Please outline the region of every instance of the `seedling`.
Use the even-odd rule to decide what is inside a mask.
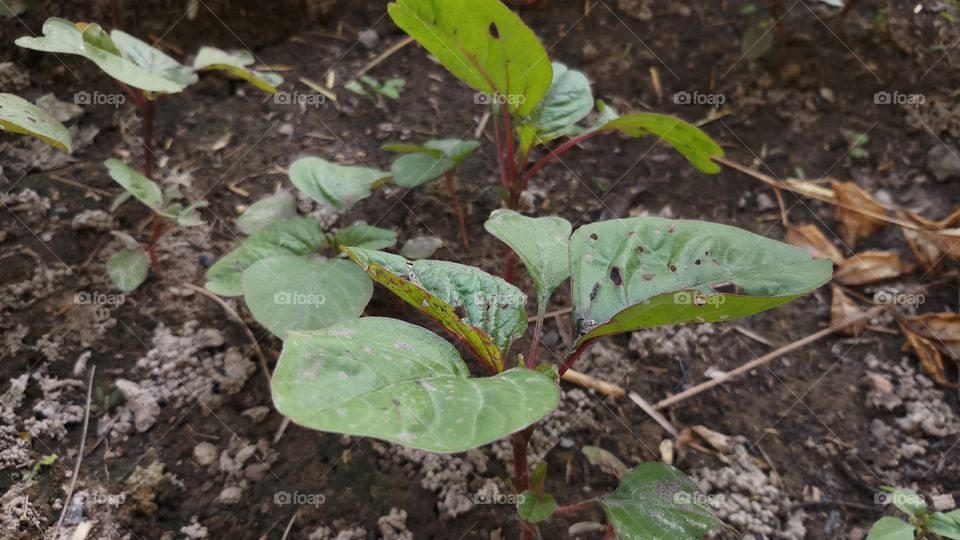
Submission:
[[[722,149],[700,129],[673,117],[652,113],[619,114],[601,101],[596,101],[597,113],[591,124],[582,124],[594,108],[594,100],[589,80],[584,74],[559,63],[553,63],[537,37],[514,13],[497,0],[446,0],[441,12],[431,0],[399,0],[388,5],[388,11],[395,23],[424,47],[451,73],[476,91],[475,102],[491,105],[503,197],[507,209],[519,209],[521,193],[537,174],[566,152],[595,137],[615,132],[634,137],[652,135],[674,147],[702,172],[715,173],[720,169],[710,158],[723,155]],[[508,255],[504,276],[513,282],[515,258]]]
[[[871,528],[867,536],[867,540],[924,540],[934,535],[949,539],[960,540],[960,509],[955,509],[948,512],[931,512],[923,498],[912,490],[893,487],[884,487],[882,492],[877,495],[878,502],[891,503],[908,518],[905,520],[890,516],[881,517]]]
[[[203,47],[198,51],[192,66],[184,65],[160,50],[120,30],[106,32],[99,24],[75,23],[59,18],[50,18],[44,24],[42,37],[20,37],[15,43],[21,47],[45,52],[76,55],[90,60],[115,80],[136,106],[143,119],[142,143],[144,158],[142,170],[138,173],[117,160],[109,160],[105,163],[112,178],[153,211],[151,234],[144,250],[129,248],[117,253],[108,262],[108,273],[117,285],[126,292],[134,290],[146,279],[146,259],[160,273],[155,246],[165,230],[172,224],[188,225],[199,224],[194,211],[206,204],[199,200],[186,208],[173,201],[180,198],[178,194],[164,194],[153,181],[154,171],[153,128],[157,100],[166,95],[179,93],[199,81],[198,72],[221,71],[244,80],[269,93],[275,93],[284,79],[275,73],[253,70],[254,57],[247,51],[228,52],[211,47]],[[128,271],[117,265],[129,265]]]
[[[377,79],[366,75],[361,77],[357,80],[351,81],[344,86],[348,90],[356,94],[368,97],[379,107],[383,107],[383,98],[387,98],[393,100],[398,100],[401,92],[406,83],[405,79],[401,78],[388,79],[381,84]]]
[[[510,436],[514,444],[514,482],[525,537],[531,537],[535,524],[557,511],[572,512],[598,503],[621,538],[696,538],[721,525],[687,477],[667,464],[649,463],[623,473],[620,485],[613,493],[560,508],[546,490],[544,464],[528,470],[527,446],[535,423],[557,407],[560,397],[559,378],[597,338],[670,324],[730,321],[772,308],[814,290],[831,279],[832,262],[812,259],[804,250],[731,227],[702,222],[645,217],[598,222],[573,231],[570,223],[559,217],[529,218],[509,210],[497,210],[485,227],[517,253],[533,280],[540,312],[558,286],[570,278],[574,318],[573,341],[560,363],[537,363],[539,324],[526,357],[510,354],[511,344],[527,332],[526,295],[514,285],[474,267],[438,260],[409,261],[397,255],[359,247],[340,248],[375,280],[434,321],[477,361],[486,376],[474,378],[455,346],[430,331],[399,320],[375,317],[355,319],[316,330],[287,332],[271,386],[277,410],[301,425],[322,431],[372,437],[432,452],[461,452]]]
[[[332,233],[326,231],[318,219],[298,215],[296,197],[292,192],[284,191],[266,198],[250,206],[237,220],[237,227],[248,237],[235,249],[220,259],[207,271],[206,289],[223,296],[243,296],[254,317],[269,330],[282,338],[287,331],[318,329],[361,316],[373,292],[372,282],[356,265],[337,257],[341,249],[348,246],[372,249],[384,249],[396,245],[397,235],[392,231],[361,223],[355,223]],[[371,188],[390,175],[385,172],[367,168],[339,166],[318,158],[302,158],[290,167],[291,180],[296,187],[321,204],[344,215],[359,201],[371,195]]]
[[[71,139],[68,129],[42,109],[24,99],[12,94],[0,93],[0,131],[4,131],[31,136],[65,152],[71,152]]]

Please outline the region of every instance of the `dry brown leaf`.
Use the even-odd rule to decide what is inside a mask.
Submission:
[[[846,207],[834,206],[834,217],[839,224],[844,242],[852,249],[859,238],[868,236],[884,228],[887,223],[883,220],[862,214],[847,208],[862,208],[876,214],[885,214],[885,208],[868,193],[852,182],[839,182],[833,181],[832,185],[836,201]]]
[[[804,249],[809,252],[812,256],[819,258],[828,258],[838,265],[843,263],[845,259],[837,247],[828,240],[817,226],[813,224],[803,224],[799,225],[788,225],[785,238],[786,242]]]
[[[940,248],[935,238],[928,234],[923,232],[904,228],[902,231],[909,247],[922,267],[929,272],[934,271],[939,265],[943,258],[944,253]]]
[[[912,349],[918,358],[924,371],[937,383],[943,386],[957,389],[958,385],[948,380],[946,374],[942,356],[939,350],[930,340],[912,331],[902,324],[900,326],[907,340],[906,344]]]
[[[864,311],[859,308],[857,304],[836,285],[831,285],[832,294],[831,311],[831,326],[837,326],[848,320],[861,316]],[[844,335],[857,337],[863,334],[866,328],[868,321],[865,319],[839,331],[840,334]]]
[[[918,214],[908,211],[904,213],[906,217],[920,225],[931,230],[939,230],[956,227],[960,222],[960,207],[959,207],[946,217],[940,220],[930,220]]]
[[[891,279],[912,271],[912,266],[901,261],[899,253],[890,251],[865,251],[853,255],[838,267],[833,279],[844,285],[863,285]]]
[[[717,432],[701,425],[697,425],[693,427],[693,431],[713,448],[723,454],[729,454],[733,448],[733,442],[730,436]]]
[[[944,352],[952,357],[954,361],[960,364],[960,314],[947,312],[927,313],[906,319],[906,325],[914,332],[930,340]]]

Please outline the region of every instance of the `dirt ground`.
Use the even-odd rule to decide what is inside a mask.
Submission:
[[[243,207],[285,184],[288,164],[306,155],[388,169],[383,143],[472,135],[487,109],[417,46],[404,47],[370,72],[374,77],[407,79],[401,99],[378,104],[342,89],[358,70],[404,36],[385,15],[385,2],[202,2],[197,20],[182,18],[182,2],[124,2],[123,27],[187,54],[201,45],[249,46],[263,64],[288,67],[283,91],[312,93],[298,78],[324,82],[333,73],[338,100],[311,106],[283,103],[216,76],[160,103],[158,179],[209,201],[205,227],[169,233],[158,246],[165,271],[125,298],[110,285],[102,265],[120,245],[111,229],[146,237],[147,216],[132,202],[109,212],[118,190],[101,165],[110,156],[140,164],[139,119],[131,106],[90,105],[68,112],[79,149],[67,157],[20,138],[0,137],[0,415],[0,529],[4,538],[39,538],[50,533],[68,503],[61,539],[92,523],[90,538],[341,538],[513,538],[519,529],[504,480],[510,476],[509,444],[501,443],[463,454],[432,455],[369,440],[323,434],[290,425],[273,409],[261,361],[272,367],[281,344],[253,321],[240,299],[227,299],[258,338],[260,350],[220,305],[183,285],[203,285],[206,266],[240,242],[233,222]],[[698,122],[737,161],[775,177],[834,178],[853,181],[883,201],[939,220],[960,202],[960,158],[949,160],[960,144],[960,107],[956,106],[960,29],[953,2],[864,1],[841,22],[838,9],[814,0],[785,1],[784,38],[758,59],[743,57],[741,37],[766,11],[738,1],[556,0],[520,12],[556,59],[589,75],[596,95],[624,110],[655,110]],[[747,538],[863,538],[870,523],[891,510],[874,500],[882,484],[960,499],[958,390],[933,384],[904,344],[892,315],[884,314],[861,337],[830,336],[666,411],[676,427],[702,426],[731,437],[730,449],[678,449],[673,462],[698,482],[722,517]],[[773,190],[729,168],[714,177],[700,174],[669,148],[613,136],[589,141],[540,174],[527,195],[530,213],[562,215],[574,224],[644,214],[717,221],[782,240],[785,230]],[[830,289],[826,288],[786,306],[733,324],[645,331],[608,340],[583,357],[576,368],[656,401],[823,328],[830,323]],[[564,383],[564,399],[533,441],[534,458],[545,453],[552,474],[547,488],[563,504],[611,491],[617,482],[589,465],[578,448],[599,445],[631,465],[657,458],[666,433],[636,405]],[[502,247],[482,229],[486,216],[500,205],[495,154],[488,128],[480,150],[457,175],[473,246],[462,250],[442,184],[409,191],[386,187],[358,205],[341,223],[361,220],[398,231],[401,242],[425,234],[445,241],[435,257],[473,264],[500,274]],[[109,3],[38,2],[18,19],[0,19],[3,59],[0,87],[35,100],[46,93],[72,104],[75,91],[117,93],[105,77],[82,59],[46,56],[12,47],[14,37],[37,32],[48,15],[111,22]],[[903,312],[957,312],[959,282],[919,270],[882,286],[895,291],[933,282],[922,305],[902,307]],[[831,205],[785,194],[790,223],[817,223],[846,256],[853,252],[839,237]],[[541,527],[542,538],[603,538],[600,510],[560,516]],[[74,501],[64,501],[81,440],[88,374],[96,367],[85,448]],[[856,248],[893,250],[913,261],[899,228],[889,227],[857,243]],[[367,314],[402,316],[392,296],[378,287]],[[564,334],[551,318],[545,329],[545,347],[559,358]],[[920,106],[877,103],[877,92],[924,97]],[[677,103],[677,92],[723,99],[720,106]],[[555,297],[551,310],[570,305],[565,291]]]

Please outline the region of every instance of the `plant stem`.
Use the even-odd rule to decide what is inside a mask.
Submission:
[[[548,154],[536,162],[523,176],[520,183],[525,186],[528,181],[538,172],[544,167],[562,154],[568,150],[597,135],[605,133],[602,131],[595,131],[570,139],[555,149],[550,149]]]
[[[528,466],[527,459],[527,446],[528,440],[523,430],[512,434],[511,439],[513,449],[514,471],[516,487],[517,492],[521,493],[529,488]]]
[[[509,246],[504,246],[504,265],[503,279],[510,284],[514,284],[515,280],[516,254]]]
[[[572,505],[562,506],[556,506],[555,513],[559,514],[577,512],[586,509],[593,501],[583,501]]]
[[[559,368],[559,375],[562,377],[565,372],[573,366],[576,361],[593,343],[594,339],[589,339],[580,344],[578,348],[573,351],[564,361],[563,365]]]
[[[161,273],[158,257],[156,253],[155,247],[162,233],[161,219],[159,215],[153,212],[151,222],[151,233],[148,241],[147,248],[148,257],[151,265],[156,275],[159,277]]]
[[[546,301],[542,298],[538,298],[537,315],[531,346],[526,362],[526,367],[533,370],[536,366],[536,357],[539,349],[539,345],[541,338],[544,316],[543,316],[546,310]]]
[[[465,215],[461,205],[452,171],[448,171],[445,175],[452,206],[458,220],[459,232],[460,238],[464,249],[469,250],[470,248],[465,221]]]
[[[493,114],[494,124],[495,139],[497,151],[497,158],[501,176],[501,185],[505,192],[509,191],[507,172],[507,166],[504,153],[503,140],[500,129],[498,116]]]
[[[510,113],[506,104],[501,104],[501,112],[503,119],[503,125],[505,136],[504,142],[506,155],[505,154],[506,163],[508,167],[507,172],[508,185],[511,185],[511,190],[516,189],[513,185],[516,179],[516,164],[514,155],[512,126]]]

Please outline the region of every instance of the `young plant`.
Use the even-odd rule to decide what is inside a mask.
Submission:
[[[13,94],[5,93],[0,93],[0,131],[26,135],[31,136],[67,153],[71,151],[71,137],[67,128],[45,111],[28,101]]]
[[[527,331],[526,294],[505,280],[469,266],[438,260],[409,261],[397,255],[364,248],[342,248],[369,276],[433,320],[476,360],[487,376],[473,378],[455,346],[430,331],[399,320],[373,317],[350,320],[319,330],[287,332],[271,386],[277,410],[299,424],[322,431],[372,437],[432,452],[461,452],[510,436],[514,446],[514,480],[524,537],[530,537],[536,524],[556,511],[570,512],[599,504],[621,538],[697,538],[722,524],[710,511],[692,482],[671,466],[651,462],[626,472],[615,492],[560,508],[546,490],[544,465],[528,470],[527,446],[536,422],[559,406],[559,378],[597,338],[670,324],[729,321],[770,309],[812,291],[831,279],[831,261],[812,259],[804,250],[728,226],[702,222],[645,217],[598,222],[575,230],[560,217],[530,218],[505,209],[493,213],[486,227],[515,251],[532,276],[541,310],[558,286],[570,277],[574,317],[573,342],[560,364],[536,363],[538,339],[534,337],[529,354],[510,356],[510,346]]]
[[[867,540],[925,540],[932,534],[949,539],[960,540],[960,509],[955,509],[945,513],[929,511],[926,503],[920,495],[909,489],[892,487],[883,487],[883,494],[878,494],[878,502],[891,502],[899,510],[907,516],[907,520],[889,516],[882,517],[872,526],[867,536]]]
[[[254,317],[270,331],[282,338],[287,331],[314,330],[359,317],[369,301],[373,291],[372,281],[356,265],[337,257],[343,247],[383,249],[395,246],[397,237],[395,232],[357,222],[332,233],[325,231],[323,223],[316,218],[298,216],[296,196],[286,191],[268,197],[250,206],[237,220],[238,229],[249,236],[235,249],[216,262],[207,272],[206,289],[223,296],[243,296]],[[295,186],[322,205],[345,215],[359,201],[371,195],[371,187],[389,177],[388,173],[367,168],[339,166],[318,158],[302,158],[290,167],[290,177]]]
[[[581,125],[595,107],[589,80],[584,74],[558,63],[551,64],[548,54],[533,31],[517,16],[498,0],[445,0],[440,10],[434,0],[398,0],[388,5],[389,14],[396,24],[424,47],[452,74],[478,92],[474,101],[491,105],[503,197],[508,209],[519,210],[521,195],[531,180],[548,165],[570,150],[593,138],[616,132],[633,137],[654,136],[678,150],[699,170],[709,173],[719,172],[719,166],[710,158],[723,155],[722,149],[700,129],[673,117],[652,113],[620,114],[597,100],[597,116],[590,125]],[[513,282],[515,259],[509,252],[504,276]]]
[[[92,61],[103,71],[114,79],[135,105],[143,120],[142,142],[144,161],[140,173],[115,160],[105,162],[111,177],[132,195],[153,211],[151,233],[144,250],[119,252],[108,261],[108,273],[117,285],[127,293],[135,289],[146,279],[146,259],[160,273],[155,246],[166,229],[175,224],[186,225],[200,224],[194,211],[206,204],[199,200],[186,208],[172,201],[181,198],[175,193],[165,195],[153,181],[154,167],[153,131],[156,104],[163,96],[179,93],[199,80],[198,73],[209,71],[221,71],[244,80],[269,93],[276,93],[283,80],[278,74],[253,70],[254,57],[247,51],[228,52],[211,47],[203,47],[198,51],[192,66],[184,65],[160,50],[120,30],[105,31],[98,23],[76,23],[53,17],[44,22],[42,37],[20,37],[15,43],[22,47],[44,52],[77,55]],[[131,264],[128,272],[118,265]]]
[[[453,172],[465,159],[480,147],[479,141],[468,139],[429,140],[421,146],[406,144],[391,144],[383,146],[384,150],[401,153],[392,163],[393,183],[401,187],[411,189],[444,176],[453,209],[458,221],[458,230],[463,247],[469,250],[469,238],[466,230],[465,215],[457,191]]]
[[[384,104],[382,99],[387,98],[393,100],[398,100],[401,92],[406,84],[405,78],[397,78],[389,79],[381,83],[376,79],[365,75],[356,80],[348,82],[344,87],[348,90],[356,94],[370,98],[377,106],[382,108]]]

